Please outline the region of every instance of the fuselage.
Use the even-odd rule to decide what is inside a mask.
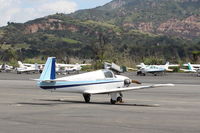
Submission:
[[[119,75],[114,75],[111,71],[107,70],[97,70],[99,71],[90,72],[76,75],[64,77],[62,78],[58,78],[53,81],[45,82],[38,82],[38,85],[43,89],[48,90],[62,92],[79,93],[83,93],[87,90],[90,89],[99,89],[97,90],[106,89],[119,88],[124,87],[124,80],[129,78]]]
[[[163,72],[166,70],[164,68],[156,66],[151,65],[144,68],[141,68],[141,71],[145,73],[150,73],[159,72]]]

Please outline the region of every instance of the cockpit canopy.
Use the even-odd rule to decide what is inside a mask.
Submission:
[[[115,76],[112,71],[106,70],[104,70],[105,79],[106,78],[114,78]]]

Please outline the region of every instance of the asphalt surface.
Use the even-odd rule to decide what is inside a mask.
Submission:
[[[95,95],[91,97],[91,103],[88,104],[84,103],[82,96],[78,94],[58,93],[54,93],[40,89],[36,85],[35,81],[29,80],[38,78],[39,74],[23,74],[19,75],[14,73],[0,73],[0,133],[65,133],[135,133],[200,133],[200,77],[190,74],[182,74],[172,73],[161,76],[135,76],[135,73],[127,73],[123,74],[126,75],[133,79],[139,80],[145,84],[164,83],[174,83],[175,87],[156,88],[143,90],[132,91],[124,93],[124,104],[109,105],[110,96],[106,95]]]

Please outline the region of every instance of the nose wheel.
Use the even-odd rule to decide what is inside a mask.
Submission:
[[[110,102],[111,104],[122,103],[123,103],[122,97],[121,96],[117,97],[116,101],[115,99],[114,101],[111,97]]]

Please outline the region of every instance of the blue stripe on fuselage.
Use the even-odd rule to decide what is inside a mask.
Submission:
[[[103,80],[105,81],[102,81],[98,82],[100,81],[85,82],[79,83],[81,82],[77,83],[68,81],[64,82],[57,82],[45,83],[43,82],[39,83],[40,88],[45,89],[50,89],[61,88],[72,87],[83,86],[90,85],[103,84],[112,83],[121,82],[125,82],[122,80],[111,80],[107,81]]]

